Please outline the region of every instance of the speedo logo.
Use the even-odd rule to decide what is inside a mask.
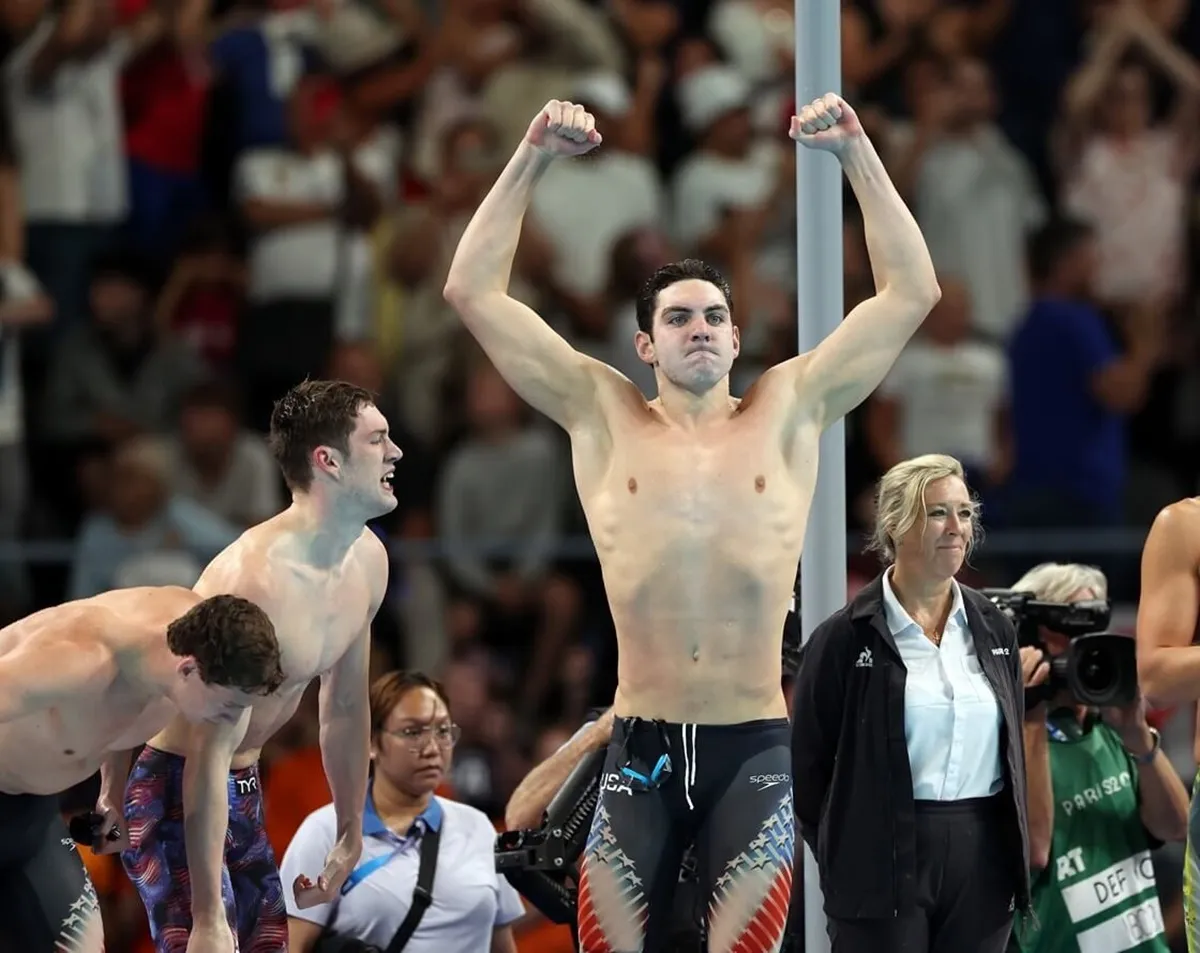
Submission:
[[[790,775],[786,774],[763,774],[749,777],[749,784],[758,785],[758,790],[762,791],[779,784],[790,782]]]

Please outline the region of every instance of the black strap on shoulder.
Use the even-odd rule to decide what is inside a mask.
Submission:
[[[441,824],[445,823],[444,813],[438,828],[427,827],[421,837],[419,867],[417,880],[411,905],[404,920],[386,949],[385,953],[400,953],[408,943],[432,901],[432,890],[435,876]]]

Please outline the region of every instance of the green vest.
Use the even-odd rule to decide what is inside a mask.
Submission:
[[[1150,841],[1140,819],[1137,791],[1137,767],[1112,729],[1097,719],[1091,719],[1081,728],[1073,712],[1056,712],[1050,723],[1049,759],[1055,807],[1054,825],[1048,866],[1037,874],[1032,887],[1032,901],[1038,928],[1026,924],[1024,936],[1019,925],[1014,932],[1014,946],[1023,953],[1169,953],[1150,853]]]

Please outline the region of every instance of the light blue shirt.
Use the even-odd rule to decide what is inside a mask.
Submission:
[[[886,621],[907,671],[904,708],[905,731],[915,800],[949,801],[990,796],[1000,791],[1004,782],[1000,748],[1002,714],[993,691],[981,668],[968,625],[962,594],[957,582],[952,582],[954,599],[939,648],[932,643],[899,602],[890,583],[890,569],[883,576],[883,602]]]
[[[476,953],[489,950],[494,930],[520,918],[525,911],[518,892],[495,870],[494,847],[496,831],[484,813],[474,808],[435,796],[405,838],[393,833],[381,820],[368,793],[363,822],[364,847],[356,872],[367,871],[341,897],[334,926],[337,932],[385,949],[405,918],[412,901],[418,871],[420,839],[428,829],[439,829],[440,840],[431,902],[404,953]],[[310,814],[298,829],[284,855],[280,871],[286,886],[302,873],[312,877],[324,867],[326,855],[336,840],[336,817],[332,803]],[[288,916],[323,925],[328,922],[333,905],[322,905],[298,910],[290,885],[284,891]]]

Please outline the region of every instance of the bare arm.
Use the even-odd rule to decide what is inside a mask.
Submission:
[[[1144,546],[1141,567],[1141,591],[1136,628],[1139,684],[1148,703],[1156,708],[1192,702],[1200,698],[1200,646],[1192,646],[1200,607],[1200,513],[1195,502],[1181,501],[1167,507],[1158,514]]]
[[[295,917],[288,917],[288,944],[287,949],[294,953],[312,953],[323,930],[323,925]]]
[[[797,397],[824,427],[846,415],[876,388],[941,295],[932,262],[917,223],[892,184],[875,149],[862,132],[851,110],[843,104],[838,124],[848,130],[840,159],[863,212],[864,226],[877,294],[855,307],[835,331],[810,352],[784,364],[794,371]],[[827,106],[835,97],[824,98]]]
[[[1190,803],[1187,791],[1173,765],[1162,751],[1158,750],[1149,764],[1138,765],[1138,795],[1142,824],[1151,835],[1163,842],[1181,842],[1186,839]],[[1128,751],[1135,755],[1143,755],[1153,749],[1153,740],[1144,721],[1131,732],[1122,732],[1122,742]]]
[[[1037,706],[1026,714],[1023,728],[1026,768],[1026,789],[1030,851],[1030,866],[1035,871],[1043,869],[1049,864],[1054,821],[1054,804],[1049,757],[1049,744],[1045,706]]]
[[[247,708],[235,723],[206,723],[192,725],[189,749],[184,765],[183,782],[184,839],[190,874],[192,919],[197,928],[219,928],[226,922],[221,887],[229,809],[228,780],[232,758],[248,729],[252,710]]]
[[[18,648],[0,658],[0,723],[10,722],[53,707],[62,703],[100,694],[111,684],[117,673],[117,665],[109,648],[99,641],[41,637],[28,639]]]
[[[531,136],[542,137],[535,142],[527,138],[518,148],[473,217],[460,241],[450,268],[444,293],[497,369],[524,400],[569,430],[582,418],[594,394],[594,379],[587,369],[596,363],[573,349],[540,316],[508,294],[509,281],[524,216],[535,188],[553,158],[553,149],[583,151],[583,140],[568,140],[557,133],[571,134],[592,119],[570,105],[551,101],[531,126]]]
[[[490,948],[490,953],[517,953],[517,947],[511,926],[496,927],[493,932]]]
[[[505,823],[508,830],[534,829],[540,825],[545,810],[576,766],[586,755],[606,745],[612,736],[613,712],[610,707],[599,719],[583,727],[571,739],[549,758],[538,765],[523,779],[511,796],[505,811]]]
[[[354,842],[361,838],[369,762],[370,717],[367,704],[369,672],[370,629],[368,624],[352,646],[329,672],[322,676],[319,699],[320,743],[323,764],[335,806],[338,839]]]
[[[98,801],[119,807],[124,804],[126,786],[132,763],[132,750],[110,752],[101,764],[100,773],[100,787]]]

